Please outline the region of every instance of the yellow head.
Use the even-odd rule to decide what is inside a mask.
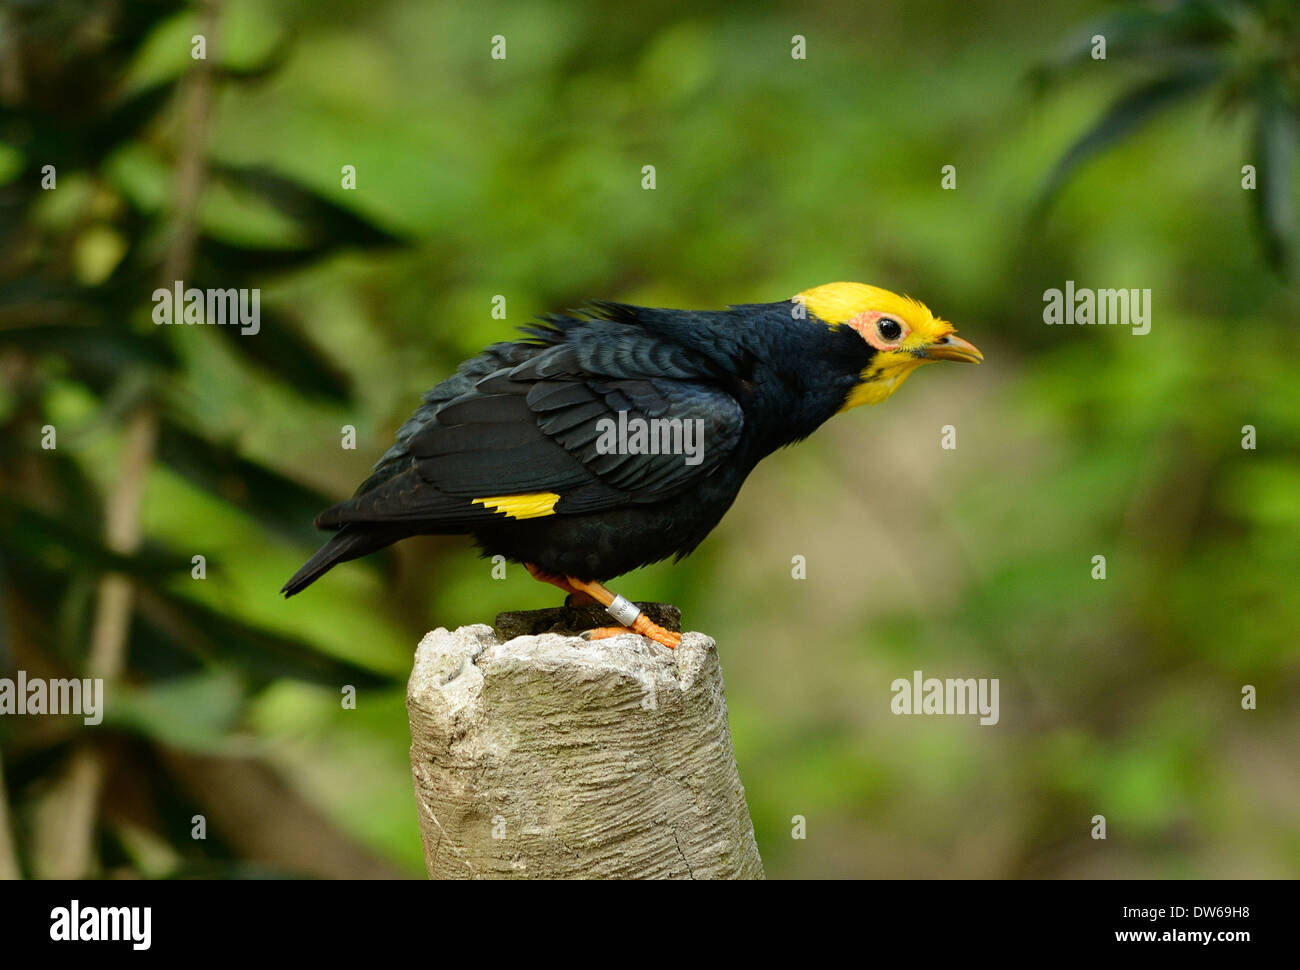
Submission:
[[[917,367],[940,359],[978,363],[983,359],[979,350],[957,335],[952,324],[935,316],[920,302],[880,288],[858,283],[836,282],[804,291],[793,298],[805,306],[811,316],[831,327],[849,327],[877,351],[860,375],[861,381],[850,393],[842,410],[865,404],[875,404],[888,398]]]

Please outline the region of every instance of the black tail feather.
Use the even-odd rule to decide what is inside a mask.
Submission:
[[[337,564],[357,558],[384,547],[400,538],[400,534],[381,529],[366,529],[353,525],[343,527],[322,546],[288,581],[281,590],[286,598],[300,592]]]

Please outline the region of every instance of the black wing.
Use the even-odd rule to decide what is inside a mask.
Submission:
[[[636,503],[656,503],[697,485],[732,454],[744,428],[744,414],[731,389],[734,384],[715,358],[636,324],[622,307],[622,320],[552,317],[530,331],[534,340],[494,345],[426,395],[424,404],[399,432],[397,441],[353,498],[322,513],[316,524],[329,529],[356,523],[419,523],[457,531],[497,519],[585,513]],[[633,431],[638,420],[674,453],[649,454],[609,448],[611,428],[620,427],[620,412]],[[679,453],[693,439],[700,443],[698,456]],[[521,495],[540,497],[520,502],[483,501]]]

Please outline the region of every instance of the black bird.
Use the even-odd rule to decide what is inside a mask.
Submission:
[[[523,563],[535,578],[601,604],[623,625],[590,632],[592,638],[632,630],[674,648],[681,636],[662,629],[600,583],[635,568],[691,552],[718,523],[756,463],[776,449],[805,438],[838,411],[887,399],[918,365],[937,360],[979,362],[982,354],[918,301],[861,283],[831,283],[776,303],[734,306],[720,311],[656,309],[599,301],[575,315],[544,315],[520,340],[492,345],[431,390],[353,497],[319,514],[315,524],[336,534],[283,586],[286,597],[299,592],[335,565],[417,534],[470,534],[485,554]]]

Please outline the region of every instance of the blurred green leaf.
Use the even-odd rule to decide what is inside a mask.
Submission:
[[[399,245],[402,240],[396,235],[375,225],[372,221],[285,176],[264,167],[215,164],[212,173],[237,187],[260,195],[276,208],[294,220],[305,232],[314,248],[326,250],[343,247],[369,248]]]
[[[98,325],[70,325],[0,327],[0,347],[6,346],[31,353],[56,353],[72,360],[80,368],[106,378],[125,368],[142,364],[162,369],[175,365],[175,357],[167,344],[124,330]]]
[[[162,82],[132,94],[101,117],[87,134],[83,142],[86,154],[80,161],[86,164],[98,165],[112,152],[123,144],[136,138],[147,125],[154,121],[175,94],[176,81]]]
[[[231,750],[231,733],[236,726],[244,704],[244,690],[240,679],[231,672],[216,670],[154,683],[141,687],[119,683],[106,689],[105,725],[136,731],[167,747],[206,753],[216,753]]]
[[[1033,78],[1040,88],[1059,83],[1066,72],[1103,63],[1093,58],[1096,37],[1105,38],[1106,63],[1119,63],[1202,55],[1205,50],[1219,45],[1233,33],[1230,12],[1225,5],[1214,0],[1181,0],[1164,5],[1126,4],[1087,25],[1073,30],[1062,45],[1058,54],[1037,68]]]
[[[1275,79],[1270,77],[1263,82],[1255,134],[1255,153],[1258,181],[1254,194],[1255,211],[1267,259],[1276,270],[1284,271],[1289,267],[1295,216],[1294,191],[1294,172],[1297,142],[1300,138],[1300,126],[1297,122],[1296,109],[1286,103]]]
[[[1195,68],[1178,72],[1147,83],[1125,94],[1112,105],[1090,130],[1078,139],[1059,161],[1046,180],[1040,196],[1040,207],[1049,204],[1069,177],[1088,159],[1133,133],[1158,115],[1205,89],[1221,75],[1223,69],[1215,64],[1201,64]]]
[[[168,419],[164,419],[158,442],[158,458],[184,477],[222,499],[246,510],[267,528],[307,544],[319,541],[320,535],[311,524],[316,514],[331,503],[325,496],[238,454],[233,448],[204,438]]]
[[[312,343],[300,336],[291,320],[263,304],[260,313],[260,326],[257,334],[243,334],[239,328],[231,326],[217,328],[240,354],[305,397],[343,403],[350,398],[350,388],[347,376]]]
[[[383,674],[328,655],[302,641],[253,626],[229,611],[220,610],[167,588],[155,588],[141,594],[149,603],[143,611],[144,621],[154,627],[177,648],[203,658],[209,663],[229,667],[240,672],[250,686],[260,688],[277,679],[286,678],[337,688],[347,685],[368,688],[391,684],[391,679]]]

